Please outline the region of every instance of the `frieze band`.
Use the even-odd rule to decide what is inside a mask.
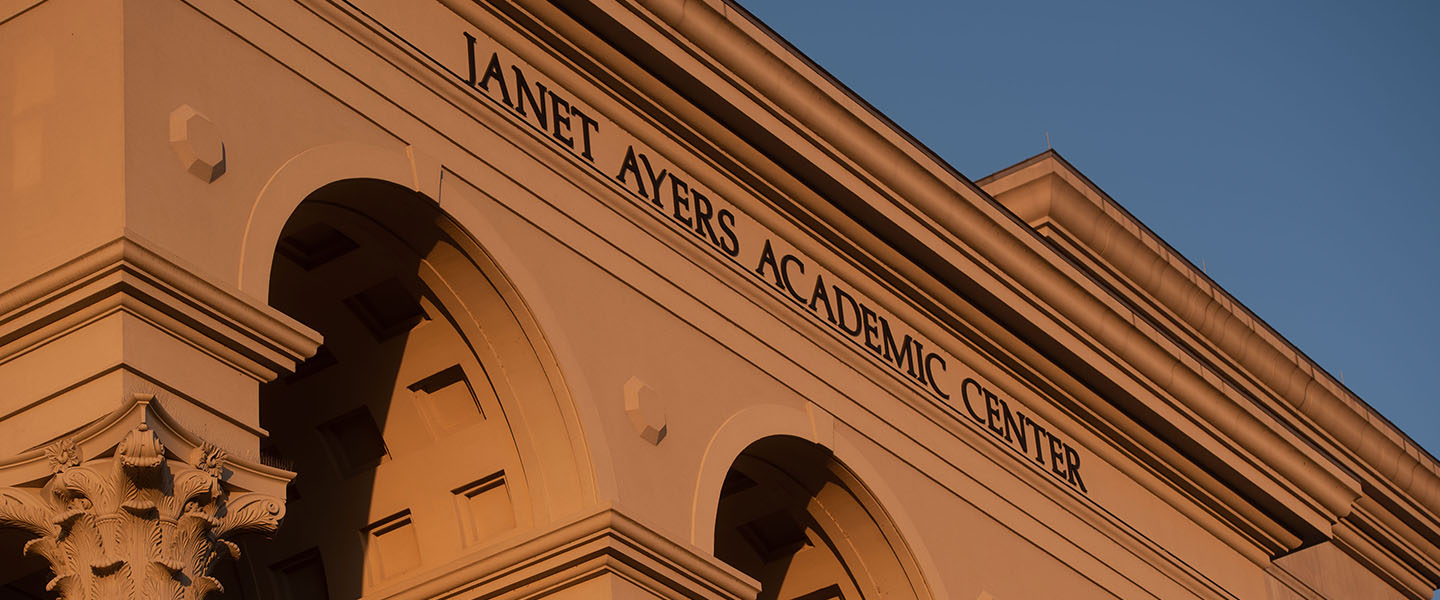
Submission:
[[[703,246],[847,342],[913,388],[948,407],[959,421],[973,423],[1014,453],[1030,459],[1073,489],[1089,494],[1080,474],[1080,456],[1073,445],[1023,412],[1011,412],[1004,400],[997,401],[994,418],[965,418],[979,415],[967,394],[961,403],[953,399],[956,376],[947,372],[953,362],[895,318],[889,317],[833,274],[828,279],[822,269],[769,232],[747,236],[739,212],[717,193],[702,189],[692,178],[648,152],[636,141],[614,142],[601,133],[616,129],[602,117],[513,61],[505,62],[498,47],[484,57],[479,47],[480,37],[462,31],[468,62],[463,75],[447,68],[461,82],[536,131],[561,150],[576,157],[596,173],[623,188],[637,204],[647,207],[658,220],[695,238]],[[764,237],[757,254],[746,241],[755,237]],[[606,159],[604,148],[619,156],[623,145],[623,158]],[[965,376],[960,387],[979,383]],[[814,279],[803,280],[809,270]]]

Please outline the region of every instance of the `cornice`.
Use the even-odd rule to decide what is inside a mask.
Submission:
[[[1289,416],[1266,414],[1228,390],[1226,382],[1186,355],[1047,244],[1028,225],[734,7],[722,3],[673,0],[584,4],[522,0],[517,8],[569,38],[579,22],[609,36],[648,34],[644,57],[627,48],[599,47],[603,42],[581,42],[596,58],[580,65],[619,79],[659,105],[659,123],[696,116],[693,128],[726,157],[755,170],[742,175],[792,179],[774,185],[794,198],[769,198],[921,306],[930,308],[941,325],[958,331],[956,316],[978,312],[1017,333],[1002,338],[1015,354],[1065,362],[1063,370],[1092,369],[1074,377],[1083,385],[1099,382],[1135,398],[1119,412],[1103,393],[1076,394],[1087,415],[1106,415],[1106,425],[1124,429],[1156,456],[1174,456],[1177,448],[1197,446],[1215,454],[1197,468],[1234,469],[1220,489],[1196,482],[1216,506],[1254,519],[1279,542],[1258,544],[1273,555],[1315,539],[1355,512],[1362,485],[1349,470],[1290,429]],[[1122,422],[1138,408],[1153,411],[1155,420],[1183,424],[1185,440],[1160,440],[1143,425]],[[1434,506],[1434,483],[1411,481],[1398,469],[1383,476],[1392,483],[1406,481],[1421,505]],[[1314,373],[1295,372],[1302,402],[1326,411],[1302,393],[1320,384]],[[1402,438],[1362,437],[1358,442],[1403,448]],[[1355,425],[1345,420],[1317,421],[1324,430]],[[1436,537],[1436,527],[1423,525],[1421,536]],[[1192,450],[1182,450],[1180,459],[1196,460]],[[668,76],[688,77],[681,86]],[[1244,346],[1237,357],[1249,360]]]
[[[639,6],[606,4],[576,16],[609,36],[627,28],[639,28],[659,45],[646,53],[623,47],[632,56],[643,54],[650,74],[682,73],[701,80],[659,89],[641,77],[628,82],[656,98],[672,97],[676,90],[700,95],[686,99],[699,103],[749,143],[778,154],[797,153],[786,165],[822,193],[794,199],[803,218],[820,224],[863,264],[883,260],[882,275],[892,268],[900,291],[951,314],[973,312],[960,304],[973,302],[1019,331],[1052,337],[1027,342],[1070,353],[1071,364],[1106,370],[1142,402],[1154,393],[1188,399],[1164,406],[1175,418],[1156,417],[1170,422],[1203,424],[1201,432],[1192,428],[1185,435],[1209,435],[1219,440],[1200,444],[1227,449],[1212,463],[1239,470],[1248,487],[1273,497],[1269,505],[1295,510],[1289,526],[1303,523],[1304,537],[1323,535],[1359,495],[1358,484],[1303,445],[1281,438],[1274,424],[1260,421],[1231,402],[1217,401],[1217,383],[1160,343],[1160,334],[1138,326],[1127,311],[1047,246],[1030,228],[779,43],[731,8],[723,15],[699,3],[659,0]],[[554,9],[538,3],[527,7],[558,29],[566,29]],[[732,145],[725,149],[741,156],[754,152]],[[607,68],[626,73],[611,55]],[[832,174],[851,182],[839,186]]]
[[[138,316],[209,353],[258,381],[270,381],[280,372],[293,370],[296,364],[314,353],[321,341],[319,334],[263,303],[207,279],[130,236],[118,238],[0,294],[0,362],[55,339],[77,325],[119,309]]]
[[[86,457],[105,457],[132,431],[139,429],[153,432],[169,453],[179,457],[186,456],[208,444],[201,436],[186,429],[160,407],[153,394],[136,394],[124,400],[118,409],[66,437]],[[283,498],[286,484],[294,477],[294,473],[260,463],[258,456],[248,456],[231,452],[225,461],[226,471],[225,482],[238,490],[260,492]],[[0,486],[19,486],[42,480],[52,475],[45,448],[38,448],[0,460]]]
[[[414,578],[420,582],[398,590],[370,595],[377,600],[453,600],[479,598],[527,598],[543,596],[547,590],[556,590],[598,574],[609,573],[635,582],[662,597],[678,599],[737,600],[754,598],[760,590],[757,583],[715,557],[680,544],[633,519],[614,506],[606,506],[566,521],[492,554],[486,549]]]
[[[1133,389],[1170,397],[1172,416],[1203,424],[1204,433],[1243,458],[1234,462],[1219,454],[1219,463],[1238,468],[1244,481],[1230,480],[1230,485],[1260,486],[1258,494],[1271,497],[1269,511],[1314,510],[1320,521],[1304,516],[1315,534],[1328,536],[1330,527],[1351,513],[1362,487],[1349,468],[1314,448],[1314,431],[1296,425],[1289,413],[1269,413],[1228,389],[1227,383],[1116,301],[1047,245],[1023,222],[733,6],[679,0],[653,0],[637,4],[603,4],[596,10],[631,27],[652,26],[671,47],[657,47],[643,59],[647,70],[663,79],[667,72],[683,72],[708,84],[695,89],[680,86],[651,90],[655,98],[702,95],[711,112],[743,140],[777,152],[776,160],[809,161],[796,171],[828,199],[796,199],[807,216],[849,240],[864,257],[904,256],[909,264],[889,264],[915,294],[942,299],[958,296],[986,307],[1037,306],[1048,347],[1115,361]],[[1323,431],[1360,456],[1388,486],[1399,488],[1421,513],[1433,513],[1438,492],[1433,461],[1359,400],[1338,394],[1334,383],[1229,298],[1213,294],[1201,306],[1187,305],[1194,320],[1210,322],[1227,353],[1244,362]],[[866,185],[836,195],[831,173]],[[592,8],[569,13],[597,27]],[[1436,537],[1438,528],[1432,522],[1418,524],[1423,537]],[[542,6],[531,6],[534,14],[554,20]],[[804,141],[781,150],[777,140]],[[712,110],[718,97],[728,110]],[[1017,316],[995,311],[1002,322]],[[697,65],[708,73],[694,77]],[[644,92],[648,85],[631,81]]]
[[[1302,353],[1115,202],[1056,153],[1048,151],[981,180],[979,185],[1009,204],[1016,213],[1063,246],[1074,246],[1069,252],[1116,282],[1115,291],[1148,308],[1151,319],[1167,320],[1172,335],[1187,339],[1193,352],[1206,355],[1209,369],[1234,372],[1233,385],[1246,388],[1252,400],[1285,417],[1286,423],[1363,481],[1365,494],[1336,530],[1344,548],[1384,574],[1387,579],[1427,598],[1440,572],[1440,542],[1432,480],[1440,470],[1436,460]],[[1008,193],[1033,184],[1047,187],[1044,192],[1005,199]]]

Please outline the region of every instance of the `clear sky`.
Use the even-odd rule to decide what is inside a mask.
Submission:
[[[740,0],[751,12],[970,178],[975,180],[1046,149],[1046,133],[1057,151],[1228,291],[1434,454],[1440,454],[1440,398],[1433,379],[1440,370],[1440,62],[1440,2],[1389,0],[1374,2],[1264,1],[935,2],[910,4],[853,0]]]

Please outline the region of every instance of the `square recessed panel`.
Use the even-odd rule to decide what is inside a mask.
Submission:
[[[484,412],[464,371],[458,364],[409,386],[408,387],[415,393],[415,399],[437,437],[451,433],[473,423],[485,420]]]
[[[459,505],[464,537],[468,544],[478,544],[499,534],[514,528],[516,523],[513,505],[503,472],[500,472],[453,491]]]
[[[740,527],[741,534],[754,548],[756,552],[768,562],[793,554],[809,544],[805,527],[787,511],[781,510],[758,518]]]
[[[373,286],[346,300],[345,304],[372,333],[378,341],[384,341],[407,332],[426,318],[425,312],[415,297],[398,279],[391,278]]]
[[[353,240],[331,227],[321,224],[313,224],[282,237],[277,245],[276,252],[308,271],[312,270],[345,254],[359,246]]]
[[[338,466],[344,475],[352,475],[361,470],[376,466],[388,453],[381,431],[367,407],[362,406],[338,416],[324,423],[319,427],[337,460]]]
[[[281,595],[288,600],[311,600],[328,598],[328,590],[323,563],[318,549],[312,548],[274,565],[271,568]]]
[[[724,481],[720,493],[720,498],[726,498],[750,489],[755,488],[758,484],[754,481],[740,472],[732,470],[727,476]]]
[[[420,547],[412,518],[408,510],[371,525],[364,530],[368,570],[374,575],[373,580],[380,581],[390,579],[418,567],[421,562]]]

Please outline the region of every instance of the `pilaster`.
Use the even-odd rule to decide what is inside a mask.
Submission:
[[[0,464],[0,497],[0,527],[20,529],[32,536],[24,551],[46,559],[54,575],[46,587],[64,600],[95,600],[115,598],[151,598],[200,599],[223,589],[210,570],[221,557],[239,558],[239,547],[226,537],[243,533],[273,534],[284,515],[284,485],[294,474],[235,456],[183,429],[161,412],[150,395],[135,395],[121,409],[75,434]]]
[[[294,474],[261,464],[258,387],[317,351],[319,335],[267,306],[213,280],[128,233],[0,294],[0,387],[8,391],[0,401],[0,487],[0,517],[0,527],[24,530],[31,538],[24,551],[48,560],[54,576],[48,587],[65,600],[131,597],[203,598],[220,586],[210,575],[215,560],[239,553],[227,534],[274,532],[284,514],[286,484]]]
[[[317,333],[263,304],[202,276],[131,236],[116,239],[0,294],[0,387],[8,392],[0,402],[0,457],[43,446],[117,409],[119,400],[141,392],[163,398],[169,414],[192,430],[202,432],[208,441],[234,452],[256,456],[263,433],[259,425],[258,387],[315,352],[320,340]]]

